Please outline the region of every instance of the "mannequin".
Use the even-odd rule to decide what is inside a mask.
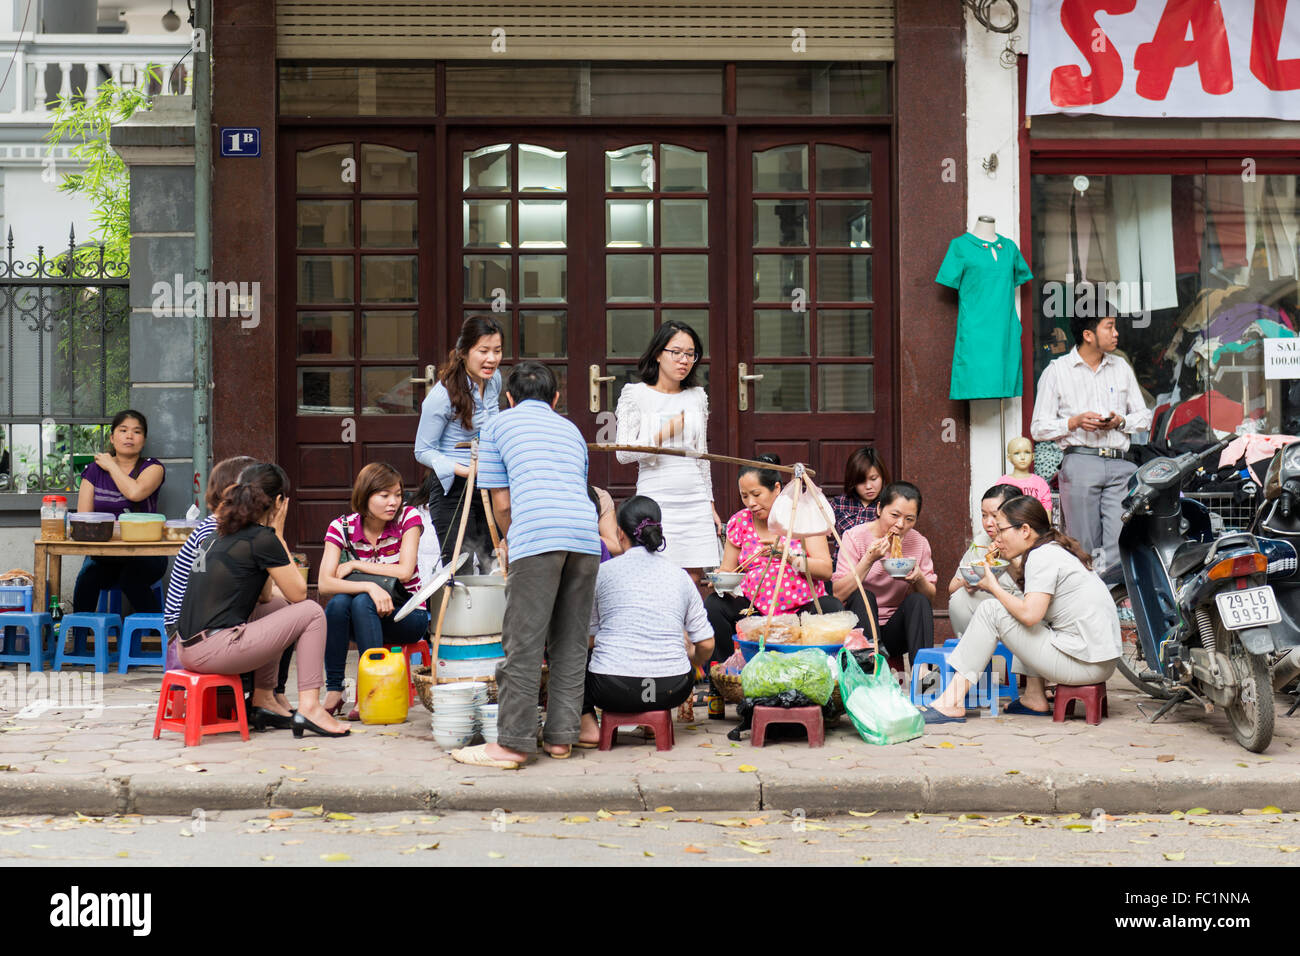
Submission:
[[[1025,493],[1039,499],[1050,517],[1052,513],[1052,498],[1049,486],[1043,478],[1033,473],[1034,447],[1030,439],[1023,437],[1015,437],[1007,445],[1006,450],[1012,469],[1010,473],[1000,477],[999,482],[1013,485],[1022,489]]]
[[[1014,241],[996,232],[994,216],[980,215],[969,231],[951,240],[935,281],[958,291],[958,309],[950,392],[950,399],[999,399],[1021,395],[1022,388],[1021,351],[1021,327],[1015,304],[1016,288],[1033,277]]]

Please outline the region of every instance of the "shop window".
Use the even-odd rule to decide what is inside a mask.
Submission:
[[[889,114],[890,108],[886,69],[880,64],[817,63],[805,65],[779,64],[737,64],[737,114],[742,115],[819,116]]]
[[[1132,365],[1150,408],[1211,392],[1212,427],[1230,431],[1244,422],[1265,433],[1296,434],[1300,426],[1300,381],[1264,378],[1265,339],[1295,338],[1300,331],[1297,256],[1300,209],[1296,175],[1259,175],[1245,183],[1241,175],[1034,175],[1033,176],[1034,348],[1033,374],[1036,382],[1048,362],[1072,349],[1071,317],[1116,315],[1120,352]]]
[[[332,65],[282,65],[279,70],[279,113],[288,116],[431,116],[436,114],[436,72],[434,66],[412,67]]]

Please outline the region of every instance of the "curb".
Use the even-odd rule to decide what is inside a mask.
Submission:
[[[243,810],[314,807],[356,813],[448,810],[569,811],[595,808],[652,811],[664,805],[680,811],[800,810],[822,814],[859,810],[941,813],[994,811],[1042,813],[1065,812],[1149,813],[1203,807],[1213,812],[1230,813],[1277,804],[1287,796],[1289,781],[1213,773],[1186,774],[1063,772],[1055,773],[869,773],[832,775],[784,771],[738,775],[647,773],[636,776],[576,775],[543,779],[525,772],[486,776],[438,775],[418,777],[379,774],[361,779],[320,777],[306,782],[249,775],[204,777],[146,774],[125,777],[0,774],[0,815],[85,813],[99,816],[130,813],[190,815],[193,810]]]

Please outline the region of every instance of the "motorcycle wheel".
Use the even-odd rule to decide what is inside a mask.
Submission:
[[[1241,746],[1251,752],[1260,753],[1267,749],[1273,736],[1275,715],[1271,676],[1266,656],[1250,654],[1235,633],[1225,629],[1220,622],[1216,622],[1216,642],[1227,650],[1228,657],[1241,690],[1237,702],[1225,708],[1234,737]]]
[[[1147,669],[1143,654],[1142,646],[1139,639],[1131,643],[1125,640],[1122,646],[1123,652],[1117,663],[1117,667],[1121,674],[1136,688],[1154,698],[1164,700],[1171,696],[1171,692],[1161,685],[1140,679],[1139,674]],[[1111,595],[1117,608],[1130,607],[1125,584],[1119,584],[1111,588]]]

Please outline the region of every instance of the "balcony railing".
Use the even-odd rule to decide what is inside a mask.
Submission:
[[[15,49],[12,82],[13,96],[4,95],[0,100],[7,108],[0,109],[0,121],[37,121],[49,118],[61,96],[94,96],[99,86],[111,78],[123,86],[148,89],[150,93],[181,94],[189,92],[192,58],[188,38],[86,34],[42,34],[19,41],[17,35],[0,35],[0,49]],[[158,78],[152,83],[149,78],[151,66]]]

